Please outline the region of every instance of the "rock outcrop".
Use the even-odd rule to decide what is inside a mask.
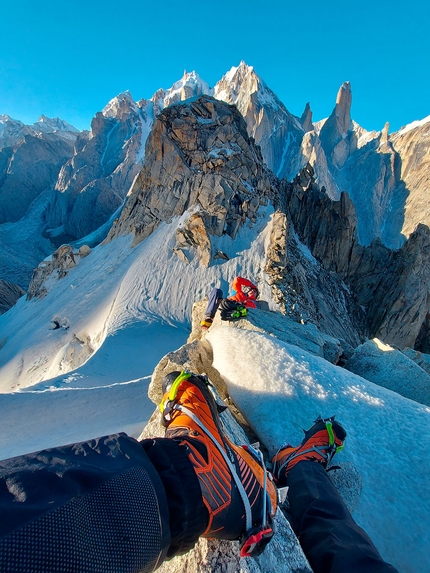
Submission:
[[[355,349],[354,353],[346,363],[345,368],[366,379],[400,394],[405,397],[430,407],[430,376],[428,372],[405,354],[390,346],[383,343],[377,339],[368,341]]]
[[[30,300],[35,297],[42,298],[48,293],[45,283],[47,278],[54,274],[59,279],[63,278],[67,274],[68,270],[76,266],[78,260],[81,255],[80,253],[75,253],[73,248],[69,245],[63,245],[52,254],[51,260],[42,261],[38,267],[34,271],[27,294],[27,299]]]
[[[0,279],[0,314],[4,313],[12,307],[20,297],[24,295],[25,293],[18,285],[12,284]]]
[[[199,244],[207,264],[209,246],[207,234],[221,236],[224,232],[234,238],[240,225],[246,221],[255,222],[255,215],[261,200],[270,193],[270,181],[264,169],[259,149],[248,136],[245,123],[235,107],[222,103],[208,96],[204,96],[186,105],[176,105],[166,109],[157,117],[147,144],[147,156],[145,165],[134,183],[130,196],[118,220],[110,232],[110,239],[127,232],[134,232],[134,244],[147,237],[161,222],[182,214],[187,210],[196,209],[199,215],[193,216],[178,235],[178,250],[187,245]]]

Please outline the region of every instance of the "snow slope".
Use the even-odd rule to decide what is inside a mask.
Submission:
[[[151,373],[162,356],[183,344],[188,336],[188,328],[172,326],[162,322],[145,323],[135,322],[107,337],[102,347],[87,363],[77,370],[36,385],[29,390],[0,395],[0,460],[28,452],[73,442],[86,440],[97,436],[123,431],[137,438],[155,409],[147,394]]]
[[[193,302],[204,297],[215,284],[226,290],[236,274],[241,272],[259,282],[265,299],[270,300],[270,287],[264,282],[265,242],[269,237],[273,208],[260,209],[260,219],[252,228],[244,227],[235,241],[226,236],[214,239],[213,247],[228,254],[231,260],[215,262],[208,270],[195,258],[188,266],[173,253],[176,229],[190,216],[188,212],[170,224],[164,223],[143,242],[131,249],[132,236],[128,235],[96,248],[61,280],[51,275],[46,284],[48,294],[44,299],[27,301],[23,298],[7,313],[0,317],[0,392],[8,392],[27,387],[73,370],[89,358],[103,343],[107,335],[134,321],[149,323],[162,319],[172,324],[189,324]],[[50,330],[54,318],[70,325],[68,329]]]
[[[270,236],[273,207],[261,209],[256,224],[241,229],[235,241],[228,237],[212,238],[213,247],[228,254],[230,261],[218,260],[205,269],[195,257],[187,266],[173,252],[177,227],[183,226],[190,213],[163,224],[143,242],[132,249],[130,235],[97,247],[61,280],[51,276],[47,283],[48,295],[42,300],[21,301],[0,319],[0,428],[0,458],[122,430],[137,435],[154,409],[147,397],[148,378],[161,355],[179,347],[187,337],[193,301],[203,298],[215,284],[226,292],[233,277],[240,273],[258,282],[262,299],[270,301],[270,289],[265,280],[265,253]],[[295,347],[260,333],[221,326],[210,331],[207,336],[214,348],[215,365],[227,381],[232,397],[272,453],[287,439],[296,444],[301,440],[301,428],[308,428],[316,416],[336,414],[348,431],[346,447],[338,459],[351,460],[362,473],[363,491],[354,516],[370,535],[385,558],[406,573],[428,572],[430,506],[429,483],[430,409],[406,399]],[[54,317],[69,324],[69,329],[49,330]]]
[[[208,338],[214,348],[214,364],[226,381],[231,395],[235,403],[273,455],[287,441],[295,446],[303,439],[302,428],[308,429],[319,414],[325,417],[335,414],[347,431],[346,447],[338,456],[338,461],[352,461],[363,478],[363,490],[353,516],[367,532],[383,556],[403,573],[422,573],[429,570],[428,549],[430,542],[430,479],[430,408],[407,399],[363,379],[299,348],[262,334],[245,330],[219,327],[209,332]]]

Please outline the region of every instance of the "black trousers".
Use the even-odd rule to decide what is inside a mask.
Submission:
[[[385,563],[365,531],[356,524],[335,487],[328,477],[322,465],[313,461],[302,461],[292,468],[287,478],[288,492],[292,518],[292,526],[310,563],[314,573],[396,573],[396,568]]]
[[[172,439],[157,438],[140,443],[124,434],[118,434],[0,461],[0,573],[87,573],[138,573],[153,571],[166,557],[182,553],[192,547],[207,526],[207,516],[197,476],[185,450]],[[287,480],[294,530],[315,573],[395,573],[396,569],[384,562],[367,535],[355,522],[320,464],[312,461],[302,461],[292,468]]]

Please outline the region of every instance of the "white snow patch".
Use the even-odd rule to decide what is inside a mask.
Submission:
[[[136,155],[136,164],[144,162],[145,156],[145,148],[146,142],[152,127],[154,118],[153,117],[153,104],[154,103],[150,102],[146,109],[145,115],[141,109],[139,111],[139,116],[141,124],[141,138],[140,147]]]
[[[351,461],[359,470],[363,480],[363,490],[353,517],[367,532],[384,558],[403,572],[420,572],[428,570],[428,558],[430,511],[430,482],[429,478],[430,424],[429,409],[363,379],[303,350],[266,335],[240,329],[218,327],[208,332],[208,338],[214,350],[214,365],[226,380],[232,399],[272,453],[286,442],[295,444],[300,442],[303,435],[300,429],[309,427],[318,415],[327,416],[335,414],[348,432],[345,448],[338,456],[339,461]]]
[[[276,174],[277,177],[280,177],[284,168],[285,159],[291,142],[292,138],[291,132],[288,132],[287,135],[286,139],[284,143],[284,147],[280,164]]]
[[[430,115],[424,118],[425,119],[415,121],[407,125],[393,135],[393,137],[397,137],[406,133],[412,130],[422,126],[430,122]]]

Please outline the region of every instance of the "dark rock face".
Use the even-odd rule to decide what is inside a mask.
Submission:
[[[133,232],[135,244],[148,236],[162,222],[179,215],[193,206],[197,207],[208,233],[214,235],[228,234],[234,238],[240,225],[247,219],[253,221],[261,198],[270,193],[270,182],[263,166],[259,149],[248,136],[245,123],[235,107],[222,103],[208,96],[204,96],[188,105],[176,105],[165,110],[157,117],[147,143],[145,165],[135,182],[131,195],[109,237],[113,238],[125,232]]]
[[[419,336],[425,340],[430,301],[429,291],[430,277],[430,230],[421,224],[399,251],[392,251],[376,239],[368,248],[359,244],[357,236],[357,223],[354,207],[347,194],[343,193],[339,201],[332,201],[315,187],[312,170],[309,165],[293,182],[285,187],[285,197],[289,214],[300,239],[308,246],[313,255],[327,271],[336,273],[353,291],[354,297],[359,306],[365,309],[366,315],[364,335],[381,338],[386,343],[402,347],[415,345]]]
[[[3,314],[13,306],[19,298],[26,293],[17,285],[12,284],[0,279],[0,314]]]
[[[51,133],[41,133],[37,136],[33,135],[26,135],[22,141],[12,148],[5,148],[0,151],[0,223],[17,221],[23,217],[31,203],[46,189],[53,188],[62,166],[73,155],[73,140],[61,138]]]

